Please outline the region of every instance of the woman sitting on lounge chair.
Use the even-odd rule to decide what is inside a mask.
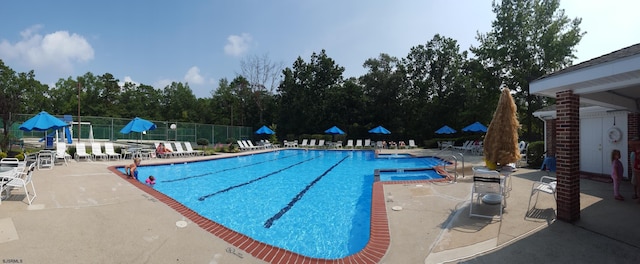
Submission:
[[[156,156],[159,157],[163,157],[169,153],[171,153],[171,150],[167,149],[164,144],[165,143],[160,143],[156,149]]]

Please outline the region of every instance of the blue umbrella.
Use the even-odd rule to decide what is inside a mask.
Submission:
[[[25,131],[30,131],[34,130],[39,131],[45,131],[51,129],[57,129],[68,126],[70,125],[44,111],[40,112],[40,113],[24,122],[18,129]]]
[[[457,131],[446,125],[434,132],[437,134],[453,134],[457,132]]]
[[[465,132],[487,132],[487,127],[482,124],[478,122],[476,122],[462,129]]]
[[[120,130],[120,133],[124,134],[128,134],[132,132],[140,132],[157,129],[157,127],[155,124],[147,120],[139,118],[140,117],[135,117],[134,119],[130,121],[127,125]]]
[[[385,128],[381,126],[378,126],[368,131],[369,133],[376,134],[391,134],[391,132]]]
[[[334,135],[339,134],[341,135],[346,133],[336,126],[334,126],[326,130],[325,131],[326,134],[330,134]]]
[[[255,134],[265,134],[270,135],[275,134],[275,132],[266,126],[263,125],[263,126],[256,131]]]

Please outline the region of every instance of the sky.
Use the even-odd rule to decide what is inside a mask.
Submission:
[[[290,68],[298,57],[309,63],[312,52],[318,53],[322,50],[340,66],[345,67],[344,77],[359,77],[367,72],[361,65],[369,58],[377,58],[382,52],[400,58],[406,57],[412,47],[427,43],[436,34],[456,40],[462,51],[478,45],[476,34],[489,32],[495,15],[492,11],[491,0],[370,0],[366,1],[322,0],[252,0],[216,1],[212,0],[190,1],[142,0],[136,1],[11,0],[3,2],[0,11],[0,60],[17,72],[35,71],[37,81],[53,86],[61,78],[75,78],[89,72],[99,76],[109,72],[121,82],[143,83],[161,89],[173,82],[186,82],[198,98],[210,97],[222,78],[233,79],[241,72],[240,61],[265,56],[272,62]],[[578,63],[640,42],[640,0],[560,0],[560,7],[569,18],[582,18],[581,28],[586,34],[576,49]]]

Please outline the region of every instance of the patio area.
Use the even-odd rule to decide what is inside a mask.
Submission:
[[[628,199],[623,202],[613,200],[611,183],[581,179],[581,219],[573,224],[553,220],[555,204],[552,197],[540,196],[535,216],[525,218],[532,183],[547,173],[534,169],[521,168],[512,175],[513,186],[501,221],[469,217],[468,207],[471,184],[471,166],[483,165],[480,156],[465,156],[465,176],[454,183],[439,182],[435,183],[384,184],[384,192],[391,238],[389,248],[379,263],[504,263],[529,262],[554,263],[640,263],[640,229],[636,224],[640,216],[640,205],[631,200],[631,184],[623,181],[622,194]],[[7,261],[18,260],[24,263],[268,263],[250,255],[208,232],[173,209],[107,169],[110,165],[124,165],[132,161],[115,161],[83,162],[70,161],[69,166],[58,166],[48,171],[34,171],[34,181],[38,195],[31,206],[21,200],[25,196],[15,195],[0,204],[0,259]],[[142,164],[160,163],[212,158],[210,156],[181,158],[144,160]],[[422,155],[432,155],[439,150],[410,149],[402,151]],[[279,259],[271,259],[272,264],[287,262]],[[401,206],[402,210],[391,210],[395,206]],[[392,154],[397,150],[381,150]],[[230,154],[222,154],[215,157],[223,157]]]

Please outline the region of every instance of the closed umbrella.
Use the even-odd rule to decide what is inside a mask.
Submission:
[[[488,166],[492,166],[497,164],[504,166],[508,164],[517,162],[520,158],[520,151],[518,147],[518,130],[520,126],[517,117],[517,108],[508,88],[503,88],[501,94],[497,107],[484,139],[484,143],[483,154]]]
[[[457,131],[450,127],[446,125],[445,125],[436,131],[434,132],[437,134],[453,134],[457,132]]]

